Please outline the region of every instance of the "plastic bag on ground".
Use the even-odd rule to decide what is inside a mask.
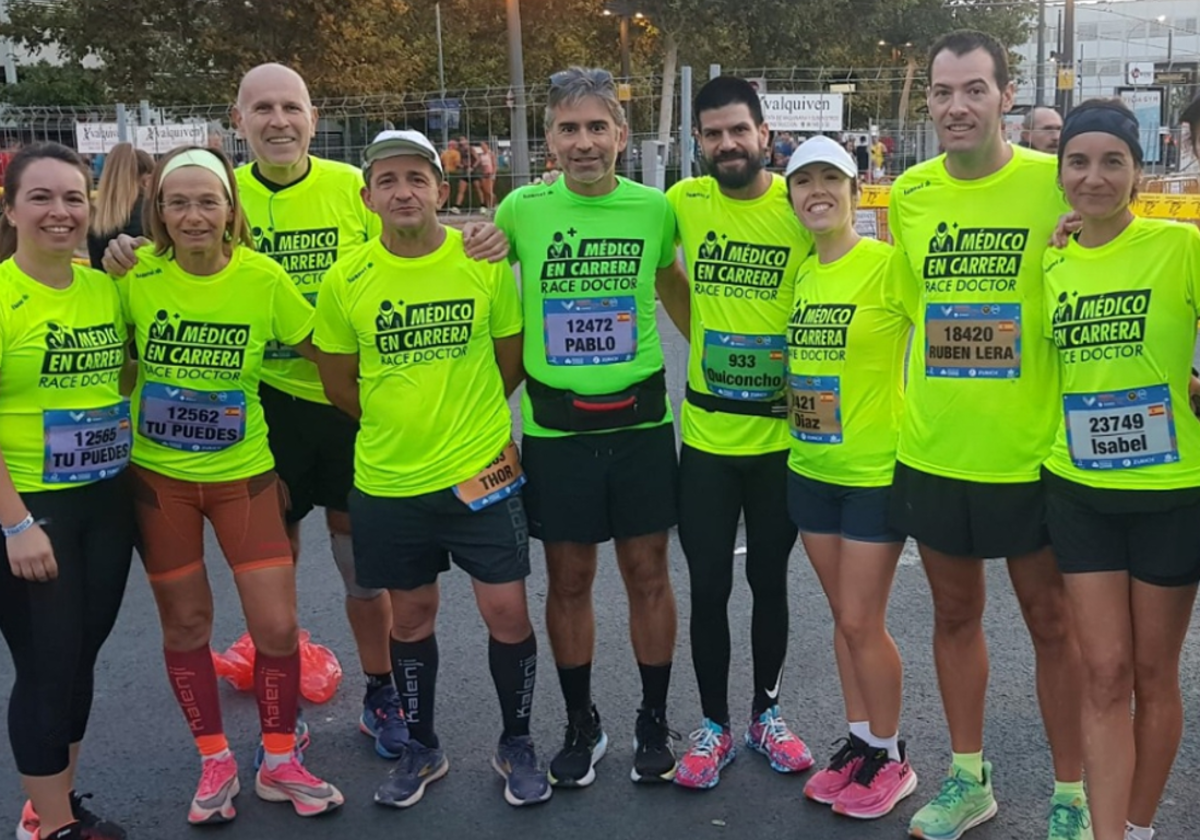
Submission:
[[[299,639],[300,667],[300,694],[311,703],[326,703],[334,697],[343,677],[343,670],[335,654],[329,648],[311,641],[309,632],[301,630]],[[224,653],[213,651],[212,655],[217,676],[224,679],[238,691],[248,691],[254,688],[254,675],[255,647],[248,633],[243,633]]]

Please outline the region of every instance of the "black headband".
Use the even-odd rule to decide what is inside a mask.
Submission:
[[[1094,132],[1110,134],[1125,142],[1138,165],[1143,163],[1144,155],[1140,140],[1140,130],[1137,119],[1113,107],[1098,106],[1072,111],[1066,118],[1059,140],[1058,153],[1060,164],[1069,141],[1077,135]]]

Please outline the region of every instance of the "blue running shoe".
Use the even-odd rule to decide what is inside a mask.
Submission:
[[[310,744],[311,740],[308,723],[304,720],[301,708],[297,710],[297,720],[295,730],[296,741],[295,754],[300,764],[304,764],[305,752]],[[261,768],[265,755],[265,750],[260,740],[254,759],[254,766],[256,771]]]
[[[552,789],[546,772],[538,763],[533,742],[530,736],[501,737],[492,761],[493,767],[506,780],[504,797],[510,805],[518,807],[547,801],[552,796]]]
[[[394,686],[389,684],[365,695],[359,727],[362,733],[374,739],[377,754],[386,759],[393,760],[399,758],[409,738],[409,732],[401,705],[401,699]]]
[[[449,769],[449,763],[443,751],[439,748],[426,747],[418,741],[410,738],[401,750],[401,755],[385,781],[377,790],[373,798],[376,803],[387,807],[406,808],[416,804],[423,796],[427,785],[444,777]]]

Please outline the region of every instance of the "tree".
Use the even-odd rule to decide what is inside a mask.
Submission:
[[[98,105],[105,103],[105,94],[96,77],[96,72],[75,64],[55,65],[42,60],[32,64],[18,66],[18,80],[17,84],[0,86],[0,101],[10,105],[28,107]]]

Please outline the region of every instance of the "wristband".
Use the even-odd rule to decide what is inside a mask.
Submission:
[[[27,513],[25,518],[12,527],[4,527],[0,526],[0,530],[5,538],[11,538],[19,535],[34,526],[36,523],[31,513]]]

